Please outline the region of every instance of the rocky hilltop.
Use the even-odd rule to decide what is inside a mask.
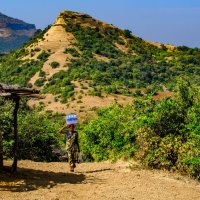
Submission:
[[[25,22],[24,21],[9,17],[1,13],[0,14],[0,53],[5,53],[20,47],[26,42],[33,36],[36,30],[36,28],[34,24],[29,24]]]

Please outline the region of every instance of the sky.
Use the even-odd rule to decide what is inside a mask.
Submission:
[[[1,0],[0,7],[0,12],[11,17],[19,19],[29,23],[35,24],[37,29],[43,29],[54,22],[59,13],[64,10],[67,10],[84,13],[88,14],[94,18],[113,25],[119,28],[131,30],[133,34],[146,40],[166,44],[170,44],[178,46],[184,45],[190,47],[196,47],[200,48],[200,0],[97,0],[24,0]]]

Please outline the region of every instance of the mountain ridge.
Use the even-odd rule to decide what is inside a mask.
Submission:
[[[21,20],[10,17],[7,16],[1,13],[0,14],[0,42],[1,46],[0,47],[0,51],[1,53],[5,53],[18,48],[20,47],[26,42],[35,34],[36,30],[36,28],[34,24],[30,24],[25,22]]]

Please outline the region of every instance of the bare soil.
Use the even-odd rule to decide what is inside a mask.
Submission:
[[[200,200],[200,185],[197,181],[172,173],[162,171],[142,169],[136,162],[129,162],[119,161],[116,163],[107,162],[93,163],[84,163],[78,164],[74,173],[70,173],[69,170],[68,164],[64,162],[60,163],[44,163],[28,161],[20,161],[18,165],[18,172],[12,175],[8,173],[0,174],[0,200],[44,200],[42,199],[54,200],[79,199],[84,200],[88,199],[101,200],[113,200],[117,199],[128,200],[132,199],[139,200]],[[7,165],[12,163],[6,162]]]
[[[78,117],[80,120],[80,122],[86,120],[84,119],[89,119],[93,118],[95,114],[94,110],[97,109],[104,108],[102,107],[110,106],[117,102],[121,105],[125,105],[129,103],[133,102],[133,98],[128,96],[113,94],[115,95],[104,94],[103,93],[101,97],[89,95],[89,90],[93,89],[90,87],[88,82],[83,82],[73,81],[75,94],[74,94],[73,98],[69,99],[67,103],[63,104],[59,101],[55,101],[55,96],[51,94],[43,94],[43,99],[30,99],[28,103],[29,106],[33,108],[41,103],[43,103],[46,111],[58,112],[63,114],[70,113],[76,113]],[[82,87],[86,87],[83,90]]]

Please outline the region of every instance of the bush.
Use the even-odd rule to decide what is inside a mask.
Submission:
[[[60,66],[59,62],[53,61],[50,65],[52,68],[56,68]]]
[[[24,99],[22,99],[20,104],[20,108],[18,114],[18,120],[19,150],[18,159],[28,159],[36,161],[58,161],[58,157],[53,153],[53,149],[59,147],[63,147],[64,143],[62,136],[57,132],[62,125],[64,119],[60,115],[56,114],[40,112],[39,110],[32,111],[28,108]],[[3,134],[3,138],[4,158],[9,159],[13,157],[13,145],[14,141],[13,126],[13,116],[14,104],[10,101],[0,99],[0,130]]]
[[[50,54],[44,51],[41,52],[43,53],[40,53],[37,57],[37,59],[44,61],[48,60],[47,59],[50,55]]]
[[[53,153],[53,149],[59,147],[60,145],[61,137],[62,136],[58,135],[57,129],[58,131],[58,125],[55,120],[53,116],[49,113],[50,114],[40,114],[36,112],[32,112],[25,113],[21,115],[19,115],[19,150],[20,148],[19,157],[21,159],[28,159],[36,161],[43,161],[41,162],[57,161],[59,160],[57,156]]]
[[[199,125],[195,125],[198,120],[200,120],[199,115],[195,114],[200,111],[199,103],[199,99],[198,95],[193,92],[187,81],[181,81],[179,84],[178,95],[173,99],[166,99],[156,105],[150,113],[146,114],[140,116],[139,121],[140,127],[137,132],[137,143],[141,146],[137,153],[138,158],[142,160],[145,165],[156,168],[165,168],[169,170],[172,169],[178,170],[188,174],[189,175],[198,178],[200,177],[199,172],[200,167],[200,163],[198,158],[200,155],[199,146],[200,148],[200,139],[197,133],[199,130]],[[191,110],[193,113],[192,115]]]
[[[76,49],[72,48],[68,48],[66,49],[65,49],[64,53],[69,53],[74,57],[79,57],[80,55]]]
[[[124,36],[128,38],[131,38],[132,34],[131,36],[131,31],[126,29],[125,31],[124,29]]]
[[[135,151],[135,136],[133,132],[134,128],[134,119],[132,115],[132,109],[128,106],[123,109],[121,109],[119,105],[116,104],[111,107],[102,109],[103,110],[98,111],[98,118],[91,121],[83,126],[80,134],[81,148],[83,153],[86,160],[93,160],[98,161],[108,159],[116,159],[122,156],[122,155],[127,158],[133,155]]]
[[[39,87],[43,86],[45,81],[47,80],[44,78],[40,78],[36,80],[34,84]]]
[[[39,75],[41,77],[45,77],[46,75],[44,71],[40,70]]]

